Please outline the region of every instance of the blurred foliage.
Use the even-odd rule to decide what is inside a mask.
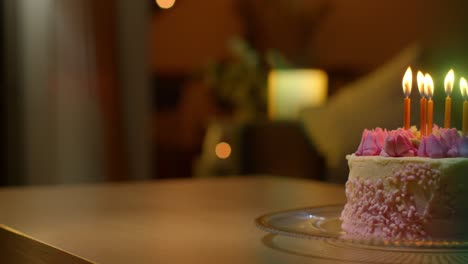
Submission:
[[[243,121],[266,118],[267,87],[267,77],[269,69],[273,68],[277,69],[282,68],[291,68],[292,64],[278,51],[274,50],[269,50],[265,55],[261,54],[254,49],[242,38],[237,37],[230,40],[228,49],[231,55],[229,59],[224,61],[210,63],[208,67],[206,76],[209,86],[212,87],[214,95],[222,109],[230,113],[233,117],[239,121]]]
[[[208,84],[213,88],[213,92],[222,109],[231,113],[234,118],[241,121],[266,118],[267,88],[267,77],[269,69],[281,69],[297,67],[308,67],[313,64],[313,56],[310,52],[311,42],[320,22],[330,10],[330,4],[326,1],[318,1],[312,4],[306,0],[238,0],[237,5],[239,15],[244,25],[244,38],[236,37],[228,42],[229,59],[222,61],[217,61],[210,64],[207,71]]]

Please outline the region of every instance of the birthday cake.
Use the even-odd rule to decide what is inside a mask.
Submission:
[[[445,80],[446,97],[444,128],[433,125],[433,104],[434,84],[430,75],[418,72],[418,87],[421,95],[420,108],[420,131],[410,125],[410,98],[412,79],[411,68],[408,68],[403,79],[404,105],[404,128],[389,131],[379,128],[372,130],[364,130],[360,144],[356,152],[347,156],[350,171],[346,185],[347,202],[341,214],[342,228],[346,235],[356,238],[394,240],[414,240],[468,238],[468,230],[465,226],[468,220],[468,84],[464,78],[460,78],[460,90],[465,101],[463,105],[463,131],[459,132],[454,128],[450,128],[451,95],[454,79],[453,69],[449,71]]]
[[[431,135],[418,139],[418,132],[414,128],[409,130],[399,129],[392,131],[388,131],[378,128],[374,130],[365,130],[359,147],[356,153],[347,156],[350,171],[346,187],[347,202],[341,214],[342,228],[346,235],[358,238],[372,238],[396,240],[423,240],[433,238],[443,239],[457,237],[468,237],[468,228],[462,228],[468,221],[468,146],[468,138],[462,137],[456,129],[447,129],[435,127]]]

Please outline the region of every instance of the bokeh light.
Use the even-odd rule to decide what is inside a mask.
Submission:
[[[224,142],[221,142],[217,144],[215,148],[215,153],[218,158],[223,159],[227,159],[231,154],[231,147],[228,143]]]
[[[156,0],[156,3],[160,8],[167,9],[171,8],[175,3],[175,0]]]

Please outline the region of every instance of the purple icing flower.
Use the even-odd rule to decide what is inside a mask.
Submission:
[[[461,138],[458,132],[455,128],[451,128],[453,129],[440,129],[440,135],[442,140],[446,145],[449,149],[447,152],[447,156],[450,157],[455,157],[459,156],[459,153],[458,148],[461,142]]]
[[[411,140],[414,136],[411,131],[399,128],[398,130],[389,131],[383,148],[380,154],[382,156],[399,157],[403,157],[416,156],[417,150],[413,144]]]
[[[460,141],[459,148],[458,146],[459,155],[463,157],[468,157],[468,137],[464,136],[466,137],[462,137]]]
[[[459,156],[459,147],[461,139],[456,129],[436,128],[433,134],[422,138],[418,151],[418,156],[429,157],[434,158],[455,157]]]
[[[448,147],[444,145],[442,141],[440,136],[437,136],[433,134],[430,135],[422,138],[418,151],[418,156],[436,158],[441,158],[445,157],[445,153],[448,151]]]
[[[362,135],[361,143],[360,144],[357,151],[354,153],[358,156],[375,156],[380,154],[384,144],[386,136],[387,136],[387,131],[380,128],[376,128],[375,130],[369,130],[365,129]]]

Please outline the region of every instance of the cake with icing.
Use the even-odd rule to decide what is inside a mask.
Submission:
[[[447,129],[434,127],[432,135],[420,137],[419,132],[413,128],[408,130],[400,129],[389,131],[378,128],[374,130],[365,130],[358,150],[353,154],[347,156],[350,171],[346,187],[347,202],[341,214],[342,228],[346,235],[358,238],[373,238],[391,240],[414,240],[441,239],[459,237],[468,237],[468,228],[464,227],[468,221],[468,137],[462,137],[456,129]]]

